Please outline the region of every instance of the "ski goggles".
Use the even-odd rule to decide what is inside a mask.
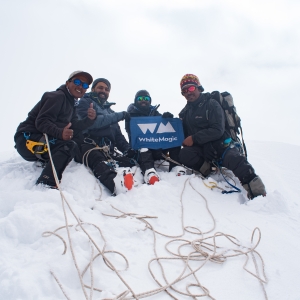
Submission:
[[[151,101],[151,97],[147,96],[140,96],[135,99],[138,101],[148,101],[146,102]]]
[[[82,86],[84,89],[88,89],[89,88],[89,84],[85,82],[83,82],[79,79],[74,79],[72,82],[77,86],[83,85]]]
[[[184,94],[188,93],[186,92],[191,92],[195,91],[197,87],[193,85],[186,88],[184,88],[180,91]]]

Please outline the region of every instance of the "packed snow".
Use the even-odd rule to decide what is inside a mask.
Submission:
[[[191,295],[203,296],[196,299],[249,300],[272,299],[300,299],[299,271],[300,267],[300,210],[299,206],[300,182],[299,146],[270,142],[247,142],[248,158],[266,185],[267,196],[248,201],[244,189],[242,193],[222,194],[222,189],[231,190],[221,175],[216,174],[204,181],[195,175],[177,176],[173,173],[166,172],[166,162],[161,162],[157,167],[161,180],[153,186],[143,184],[139,168],[134,168],[136,186],[126,193],[111,197],[109,193],[82,164],[71,162],[64,172],[59,191],[34,185],[41,171],[37,164],[23,160],[15,151],[1,153],[0,170],[0,299],[48,299],[179,299],[195,299]],[[237,187],[241,187],[237,179],[233,177]]]

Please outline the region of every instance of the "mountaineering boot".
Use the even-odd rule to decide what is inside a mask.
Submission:
[[[114,179],[113,179],[115,187],[115,189],[114,193],[117,195],[121,193],[128,192],[126,191],[131,190],[134,185],[134,180],[133,175],[130,169],[131,168],[119,168],[117,173]]]
[[[155,169],[153,168],[146,170],[144,177],[145,184],[146,183],[150,185],[154,185],[157,182],[159,181],[159,177]]]
[[[133,175],[130,170],[124,170],[123,172],[124,182],[124,186],[129,190],[131,190],[134,184],[134,180]]]
[[[172,168],[171,172],[177,173],[176,174],[176,176],[179,176],[186,175],[186,169],[184,167],[180,166],[176,166]]]
[[[58,189],[58,188],[55,181],[52,180],[52,179],[45,175],[44,175],[38,179],[35,184],[38,185],[40,185],[45,188],[54,189]]]
[[[266,196],[266,192],[265,187],[260,177],[258,176],[254,177],[249,183],[243,185],[244,188],[247,192],[247,197],[251,200],[256,197],[262,195],[262,196]]]

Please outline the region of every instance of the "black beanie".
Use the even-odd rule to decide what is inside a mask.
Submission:
[[[106,84],[108,86],[109,90],[111,89],[111,85],[109,81],[107,79],[103,78],[99,78],[95,80],[94,81],[92,85],[92,89],[100,82],[102,82]]]
[[[136,98],[140,96],[149,96],[150,98],[150,105],[151,103],[151,97],[148,91],[146,90],[139,90],[136,94],[134,100],[135,104],[136,102]]]

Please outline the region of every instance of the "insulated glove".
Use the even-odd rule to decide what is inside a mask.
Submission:
[[[133,149],[129,148],[131,149],[128,149],[128,150],[124,152],[123,156],[125,156],[129,158],[134,158],[137,153],[137,151]]]
[[[218,158],[218,154],[216,150],[211,143],[211,142],[204,144],[203,147],[203,154],[206,159],[210,161],[218,161],[219,157]]]
[[[130,121],[131,118],[129,113],[125,111],[123,111],[123,120],[127,121],[126,122]]]
[[[162,118],[173,118],[174,117],[172,113],[168,112],[164,112],[162,115]]]

